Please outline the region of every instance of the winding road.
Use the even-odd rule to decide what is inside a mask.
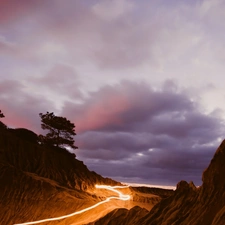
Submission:
[[[125,201],[130,200],[130,195],[125,195],[121,192],[115,189],[127,188],[130,186],[116,186],[100,185],[96,185],[94,186],[98,189],[107,189],[116,193],[119,195],[118,197],[114,196],[109,197],[105,200],[95,204],[95,205],[88,207],[79,211],[77,211],[73,213],[66,215],[58,217],[53,218],[49,218],[41,220],[29,222],[13,224],[16,225],[29,225],[41,223],[52,221],[59,220],[74,216],[85,212],[97,207],[98,206],[105,203],[111,201],[109,200],[115,199]]]

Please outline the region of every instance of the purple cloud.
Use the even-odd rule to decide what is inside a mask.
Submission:
[[[71,118],[77,126],[78,134],[76,138],[77,144],[81,149],[77,151],[77,155],[90,165],[92,169],[96,170],[106,176],[122,177],[129,177],[134,180],[138,177],[149,183],[162,181],[166,178],[164,184],[169,183],[174,185],[181,179],[190,179],[200,184],[201,174],[209,162],[219,142],[218,138],[222,136],[224,130],[222,125],[223,120],[212,114],[206,115],[198,105],[198,104],[192,101],[190,93],[180,91],[179,88],[168,88],[164,85],[161,90],[156,90],[142,83],[124,82],[117,85],[109,87],[105,87],[95,92],[91,93],[90,97],[82,104],[76,105],[65,105],[64,114]],[[168,175],[172,176],[169,181]]]

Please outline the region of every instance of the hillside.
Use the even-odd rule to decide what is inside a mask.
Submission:
[[[104,178],[94,172],[89,171],[87,167],[80,161],[75,158],[75,155],[70,153],[63,149],[57,148],[45,148],[39,145],[35,140],[35,134],[25,129],[12,130],[1,126],[0,133],[0,217],[1,225],[11,225],[15,223],[52,217],[68,214],[96,203],[104,198],[91,193],[96,183],[101,184],[120,185],[120,183],[107,178]]]

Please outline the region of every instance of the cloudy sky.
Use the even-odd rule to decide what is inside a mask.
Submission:
[[[66,117],[76,125],[76,144],[79,148],[76,152],[77,158],[84,161],[89,168],[103,175],[122,181],[166,185],[174,185],[181,180],[194,181],[196,185],[201,185],[201,173],[208,165],[216,149],[224,136],[225,104],[224,78],[225,68],[225,0],[219,0],[107,0],[47,0],[43,1],[33,0],[0,0],[0,108],[6,116],[2,121],[10,127],[25,127],[41,134],[39,113],[53,112],[57,115]]]

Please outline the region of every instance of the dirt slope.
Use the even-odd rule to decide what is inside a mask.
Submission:
[[[32,141],[24,140],[13,132],[4,128],[0,130],[0,217],[1,225],[11,225],[15,223],[30,221],[68,214],[101,201],[104,196],[97,196],[91,193],[96,183],[101,184],[120,185],[120,183],[107,178],[104,178],[94,172],[89,171],[87,167],[80,161],[76,159],[74,155],[62,149],[43,148],[32,139]]]

